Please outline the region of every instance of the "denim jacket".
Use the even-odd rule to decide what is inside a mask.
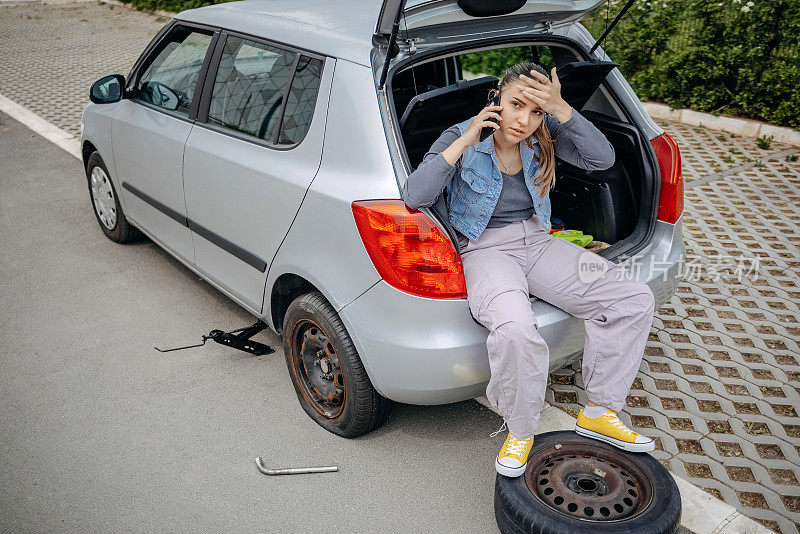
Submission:
[[[466,149],[460,158],[460,173],[456,172],[449,184],[447,200],[450,224],[473,242],[477,241],[479,236],[485,229],[493,213],[502,189],[503,181],[500,170],[496,163],[493,135],[483,141]],[[551,211],[549,192],[540,200],[540,190],[532,183],[538,169],[538,162],[534,160],[534,155],[538,156],[538,144],[534,144],[532,149],[524,141],[519,143],[523,166],[525,183],[533,200],[535,212],[541,224],[549,231],[551,227],[550,217]],[[462,136],[465,133],[474,117],[457,124]]]

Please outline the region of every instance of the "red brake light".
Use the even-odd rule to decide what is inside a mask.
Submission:
[[[411,210],[400,200],[354,201],[352,208],[356,224],[365,247],[380,276],[390,285],[400,290],[417,296],[441,299],[463,299],[467,297],[461,258],[448,237],[424,214],[416,210]]]
[[[650,141],[654,148],[659,165],[661,176],[661,187],[657,219],[675,224],[681,215],[684,208],[684,182],[682,173],[680,152],[678,146],[670,136],[665,133]]]

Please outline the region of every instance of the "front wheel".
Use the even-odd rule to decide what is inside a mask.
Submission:
[[[337,313],[320,292],[316,291],[299,296],[288,307],[284,321],[284,349],[288,369],[301,405],[308,415],[321,426],[332,433],[348,438],[359,437],[379,427],[388,417],[393,403],[375,391],[349,335]]]
[[[139,238],[141,233],[129,223],[123,211],[116,191],[110,177],[108,170],[98,152],[93,152],[87,160],[86,171],[89,189],[93,210],[104,234],[113,241],[120,243],[126,243]]]

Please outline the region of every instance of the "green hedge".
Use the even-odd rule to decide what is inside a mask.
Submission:
[[[620,68],[640,99],[666,103],[675,108],[686,108],[718,114],[742,116],[800,129],[800,0],[637,0],[601,46]],[[499,75],[506,66],[527,57],[521,49],[507,49],[466,56],[462,62],[467,70]],[[610,0],[582,22],[597,39],[625,4],[627,0]],[[209,0],[130,0],[136,8],[176,11],[217,3]],[[542,57],[541,62],[549,72],[551,58]]]
[[[800,0],[638,0],[602,43],[602,47],[619,68],[641,99],[665,103],[674,108],[688,108],[709,113],[742,116],[800,129]],[[510,64],[530,57],[522,49],[507,49],[466,55],[461,63],[469,71],[498,75]],[[598,39],[625,4],[627,0],[611,0],[581,22]],[[543,57],[540,61],[549,72],[550,66]]]
[[[129,3],[137,9],[144,10],[162,10],[176,13],[186,10],[234,0],[211,1],[207,0],[121,0],[126,3]]]

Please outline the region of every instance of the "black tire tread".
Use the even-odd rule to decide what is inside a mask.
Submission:
[[[524,477],[510,478],[498,474],[496,478],[494,504],[496,521],[502,534],[574,534],[611,532],[623,534],[672,534],[678,531],[680,525],[681,507],[680,495],[677,486],[668,471],[656,460],[645,453],[626,453],[619,450],[620,454],[633,455],[647,466],[641,466],[647,471],[651,471],[656,478],[654,482],[656,495],[648,517],[640,516],[629,522],[604,523],[600,522],[584,522],[577,519],[572,520],[561,515],[535,500],[524,482]],[[600,447],[617,451],[612,446],[580,436],[571,431],[558,431],[537,436],[531,455],[558,442],[590,441]]]
[[[336,338],[342,346],[343,350],[338,358],[346,358],[353,379],[349,380],[348,394],[353,393],[354,403],[353,415],[343,428],[332,425],[322,424],[312,408],[305,406],[302,394],[298,390],[298,397],[306,412],[325,429],[347,438],[359,437],[376,429],[388,419],[393,403],[375,391],[352,341],[344,325],[335,310],[318,290],[300,296],[291,303],[285,315],[284,332],[285,351],[287,358],[287,365],[291,365],[289,358],[290,323],[294,315],[299,311],[312,316],[319,315],[333,328],[329,335]]]

